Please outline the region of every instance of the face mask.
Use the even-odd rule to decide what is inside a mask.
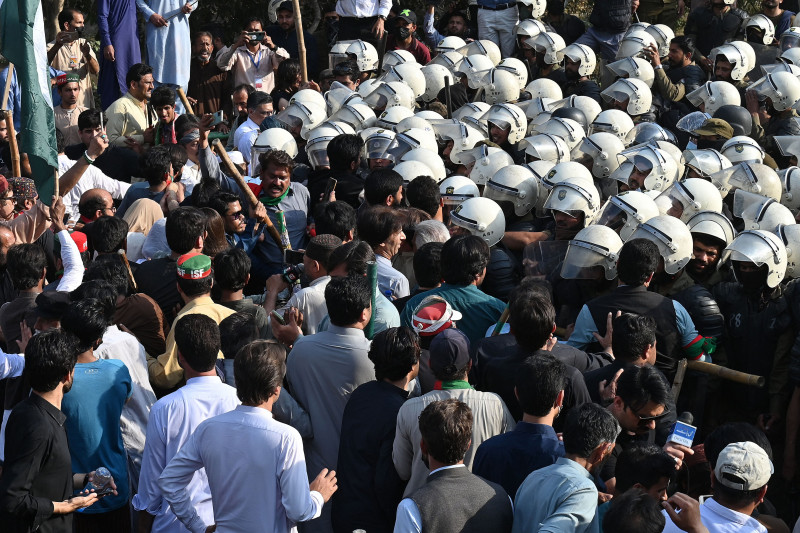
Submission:
[[[396,27],[394,32],[397,39],[403,41],[407,39],[408,39],[411,34],[410,30],[406,27]]]
[[[750,294],[758,293],[759,292],[766,288],[767,272],[763,270],[760,270],[752,272],[742,272],[738,267],[734,266],[734,273],[737,280],[743,287],[744,291]]]
[[[698,149],[714,149],[720,151],[726,140],[713,140],[699,139],[696,145]]]
[[[78,34],[79,37],[82,37],[84,33],[85,28],[83,27],[78,27],[74,29]]]

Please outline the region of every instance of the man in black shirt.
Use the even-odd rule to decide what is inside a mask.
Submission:
[[[139,155],[129,148],[110,146],[92,163],[106,175],[117,180],[127,183],[131,183],[131,176],[139,176]],[[68,146],[63,151],[70,160],[76,161],[82,157],[89,146],[91,139],[102,133],[103,128],[100,123],[102,112],[98,109],[90,109],[81,113],[78,118],[78,126],[81,143]]]
[[[5,460],[3,476],[0,480],[0,523],[6,533],[49,532],[72,533],[72,513],[95,503],[99,497],[94,492],[72,497],[73,490],[78,490],[94,479],[94,473],[73,474],[65,426],[65,415],[60,409],[63,397],[71,388],[79,349],[77,338],[60,330],[53,330],[39,334],[32,339],[26,348],[26,371],[33,393],[13,410],[8,420],[5,443]],[[116,488],[112,479],[110,488]]]
[[[335,191],[336,201],[343,201],[357,210],[361,203],[360,195],[364,188],[364,181],[355,173],[360,165],[363,142],[358,135],[339,135],[330,141],[327,147],[327,153],[330,170],[317,170],[310,175],[308,185],[312,211],[319,202],[327,202],[331,199],[323,197],[330,178],[337,179]]]

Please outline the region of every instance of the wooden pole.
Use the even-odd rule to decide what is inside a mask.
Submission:
[[[4,110],[4,114],[8,133],[10,153],[12,162],[12,171],[13,177],[21,177],[21,173],[20,154],[17,142],[16,133],[13,120],[13,113],[9,110]]]
[[[7,76],[3,94],[2,101],[2,106],[0,106],[0,109],[6,109],[8,101],[10,91],[10,87],[14,71],[14,67],[13,63],[9,63],[7,72]]]
[[[309,79],[308,76],[306,58],[306,51],[303,32],[302,19],[299,0],[292,0],[296,33],[297,33],[298,49],[298,53],[301,66],[301,75],[303,83],[307,83]]]
[[[53,195],[56,197],[60,196],[59,195],[59,173],[58,168],[54,168],[54,191]]]
[[[215,139],[212,143],[223,163],[229,175],[233,177],[240,189],[244,192],[252,206],[257,206],[258,200],[252,190],[246,183],[243,178],[230,159],[224,147],[219,139]],[[260,221],[265,224],[270,235],[282,251],[284,247],[282,243],[281,235],[268,216]]]
[[[745,373],[730,369],[716,364],[698,361],[689,361],[688,366],[689,370],[697,371],[707,373],[734,382],[758,388],[764,388],[766,381],[764,377]]]
[[[182,87],[177,87],[176,91],[186,110],[187,114],[194,115],[193,109]]]

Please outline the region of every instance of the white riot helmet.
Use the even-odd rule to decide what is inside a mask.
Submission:
[[[382,70],[385,72],[389,67],[404,63],[416,63],[416,59],[411,53],[406,50],[393,50],[385,52],[382,66]]]
[[[571,119],[556,117],[549,120],[543,124],[537,126],[536,131],[539,133],[546,133],[561,137],[566,143],[570,149],[572,156],[576,155],[581,142],[586,135],[580,124]]]
[[[763,163],[765,152],[757,142],[751,138],[746,136],[737,136],[730,139],[723,144],[721,148],[721,154],[726,157],[733,164],[744,162],[748,162]]]
[[[630,135],[632,138],[631,145],[635,146],[643,144],[654,144],[658,142],[664,142],[675,147],[677,152],[675,155],[676,159],[679,160],[682,152],[675,144],[677,140],[672,132],[666,129],[660,125],[652,122],[642,122],[636,125]]]
[[[356,90],[363,98],[367,96],[383,83],[376,78],[369,78],[360,83],[359,84]]]
[[[725,105],[733,105],[737,106],[741,105],[741,97],[738,89],[730,83],[723,81],[709,81],[699,87],[685,96],[691,104],[698,108],[702,105],[704,106],[703,111],[713,116],[719,108]]]
[[[476,198],[481,196],[478,188],[474,181],[465,176],[457,175],[453,175],[440,182],[439,187],[441,196],[445,205],[457,205],[470,198]]]
[[[382,112],[375,122],[375,126],[383,128],[395,130],[402,121],[406,119],[414,116],[413,111],[405,107],[399,106],[395,106],[389,108]]]
[[[445,80],[449,79],[452,86],[455,82],[455,78],[451,72],[444,66],[429,63],[420,69],[425,79],[425,91],[421,98],[425,102],[430,102],[437,98],[438,94],[445,86]]]
[[[793,157],[796,159],[800,160],[800,137],[793,135],[789,135],[785,136],[775,136],[773,138],[783,156],[788,157]]]
[[[525,151],[526,155],[537,160],[542,160],[551,162],[555,164],[570,160],[570,151],[569,147],[561,137],[549,134],[538,134],[533,136],[522,139],[519,144],[518,148]]]
[[[620,78],[633,78],[643,81],[648,87],[652,87],[655,75],[652,65],[647,61],[638,57],[626,57],[605,66],[615,75]]]
[[[460,53],[464,56],[482,55],[488,57],[492,62],[492,66],[496,66],[501,60],[501,51],[497,44],[487,39],[483,39],[470,42],[463,47],[457,50]]]
[[[774,233],[780,225],[795,224],[794,216],[787,207],[770,198],[758,194],[754,194],[740,189],[734,192],[733,215],[745,221],[744,229],[753,230],[759,229]]]
[[[338,111],[331,116],[330,120],[339,122],[343,122],[349,125],[356,131],[375,126],[377,121],[374,111],[363,102],[350,102],[340,107]]]
[[[606,178],[610,176],[612,172],[619,167],[618,154],[623,151],[625,147],[621,140],[613,134],[602,132],[597,132],[583,139],[579,147],[580,151],[589,156],[593,162],[591,171],[595,178]]]
[[[469,170],[474,166],[477,160],[481,159],[497,152],[502,152],[502,149],[488,145],[484,143],[478,144],[472,148],[462,150],[457,153],[451,153],[451,160],[456,164],[466,166]]]
[[[588,183],[584,180],[571,178],[557,183],[552,189],[544,205],[545,210],[557,211],[565,214],[573,218],[578,218],[580,212],[584,214],[584,227],[589,226],[600,210],[600,196],[592,181]]]
[[[524,42],[529,46],[534,49],[537,54],[543,55],[544,62],[549,65],[553,65],[561,63],[563,59],[564,50],[566,46],[564,39],[558,34],[554,32],[545,32],[528,39]]]
[[[643,31],[637,31],[626,35],[620,42],[618,50],[615,59],[618,60],[627,57],[633,57],[638,55],[642,50],[651,46],[658,46],[656,41],[650,34]]]
[[[746,56],[741,48],[731,43],[726,43],[712,50],[709,58],[715,66],[717,61],[721,56],[726,61],[732,65],[731,78],[736,81],[742,81],[751,68]]]
[[[580,230],[569,243],[560,274],[563,279],[597,279],[592,271],[599,267],[603,269],[605,279],[612,280],[617,277],[617,265],[620,250],[623,245],[623,241],[615,231],[603,225],[592,224]]]
[[[615,101],[621,103],[628,101],[626,108],[627,113],[633,116],[641,115],[649,111],[652,104],[652,92],[646,83],[635,78],[621,78],[615,82],[601,93],[604,100],[608,102]]]
[[[772,64],[766,65],[761,65],[761,70],[763,75],[770,74],[778,72],[787,72],[797,77],[800,77],[800,67],[792,64],[781,62],[777,62]]]
[[[352,103],[364,103],[361,95],[357,92],[343,86],[338,87],[332,87],[329,91],[325,93],[324,98],[328,115],[331,116],[335,114],[342,106]],[[338,84],[338,82],[334,82],[334,84]]]
[[[435,154],[438,154],[438,146],[434,132],[416,128],[412,128],[397,133],[394,141],[388,150],[394,157],[397,162],[409,151],[417,148],[421,148],[430,151]]]
[[[450,158],[453,163],[457,163],[454,157],[459,153],[463,151],[472,149],[476,144],[484,139],[483,135],[477,130],[462,123],[454,118],[448,121],[443,121],[433,124],[435,132],[440,141],[446,144],[449,140],[453,142],[453,146],[450,153]]]
[[[755,66],[757,63],[757,57],[754,49],[752,45],[746,41],[740,40],[735,41],[731,41],[727,43],[739,49],[746,59],[748,67],[752,70],[751,66]]]
[[[415,179],[421,176],[426,176],[433,177],[433,171],[425,164],[419,161],[413,160],[409,160],[407,161],[402,161],[396,164],[392,169],[403,177],[404,186],[406,186]]]
[[[649,145],[639,147],[635,147],[622,152],[618,155],[621,160],[626,159],[633,163],[634,167],[644,172],[649,171],[642,185],[644,191],[665,191],[677,178],[678,171],[677,163],[672,156],[663,150]]]
[[[334,43],[329,52],[329,69],[333,70],[337,64],[350,60],[350,58],[346,52],[350,45],[354,43],[354,40],[346,40]]]
[[[526,19],[521,21],[520,21],[513,31],[514,35],[516,39],[525,38],[529,38],[537,36],[539,34],[547,31],[545,24],[538,20],[530,19]]]
[[[732,167],[732,163],[718,151],[713,149],[698,149],[694,150],[687,150],[683,152],[681,161],[687,169],[693,169],[700,177],[710,179],[711,175],[724,169]]]
[[[782,240],[786,248],[787,256],[787,267],[785,275],[787,279],[792,279],[800,275],[800,268],[798,268],[798,260],[800,260],[800,224],[792,224],[790,225],[782,226],[778,228],[777,233]]]
[[[800,80],[796,76],[789,72],[774,72],[763,77],[749,86],[747,89],[756,91],[759,96],[769,98],[772,102],[773,108],[777,111],[784,111],[794,106],[800,99]]]
[[[580,63],[578,70],[578,74],[581,76],[589,76],[594,72],[596,65],[596,57],[594,51],[586,45],[580,44],[572,44],[564,48],[563,55],[564,58],[568,58],[574,62]]]
[[[435,131],[430,121],[416,115],[412,115],[401,120],[394,128],[395,132],[399,132],[413,128],[429,131],[435,133]]]
[[[492,106],[483,102],[472,102],[464,105],[459,108],[452,113],[452,118],[461,120],[465,117],[470,116],[478,118],[483,116],[490,108]]]
[[[425,76],[421,70],[421,66],[416,62],[399,64],[387,68],[385,73],[381,78],[385,82],[397,81],[407,85],[413,92],[415,99],[422,97],[426,89],[426,81]]]
[[[357,40],[348,46],[345,52],[348,56],[354,58],[359,68],[362,72],[367,72],[377,70],[379,62],[379,57],[377,51],[373,45],[365,41]]]
[[[364,140],[363,157],[368,160],[371,159],[386,159],[394,162],[397,160],[389,153],[389,149],[394,142],[396,133],[389,129],[378,129],[366,136]]]
[[[762,31],[763,33],[761,40],[758,44],[771,45],[775,38],[775,27],[772,21],[765,14],[757,14],[748,18],[744,24],[742,30],[746,37],[749,28],[755,28]]]
[[[300,135],[303,139],[307,139],[311,130],[327,118],[324,104],[322,107],[310,104],[307,105],[299,102],[293,102],[275,116],[276,120],[286,125],[290,130],[300,128]]]
[[[487,182],[482,196],[498,202],[503,201],[513,202],[514,208],[514,213],[521,217],[530,212],[536,205],[539,193],[539,181],[528,167],[516,165],[500,168]]]
[[[791,48],[782,52],[780,56],[777,59],[777,61],[797,66],[800,66],[800,48]]]
[[[348,125],[340,126],[335,123],[328,122],[321,124],[310,133],[305,149],[312,167],[317,168],[329,166],[329,160],[327,152],[327,147],[330,141],[340,135],[355,133]]]
[[[791,27],[783,33],[782,33],[779,39],[779,46],[781,51],[785,51],[792,48],[796,48],[800,47],[800,27]]]
[[[455,74],[464,58],[461,54],[454,50],[450,51],[441,52],[428,63],[428,65],[435,64],[443,66]]]
[[[251,176],[258,176],[260,173],[260,166],[258,163],[258,159],[261,154],[273,150],[280,150],[286,152],[293,160],[299,153],[296,141],[290,132],[282,128],[276,128],[266,129],[258,135],[251,149],[251,163],[250,167],[251,171]]]
[[[267,14],[268,18],[273,24],[277,22],[277,11],[282,3],[282,0],[269,0],[267,7]]]
[[[668,26],[664,24],[654,24],[645,28],[645,32],[649,34],[653,37],[657,44],[660,57],[666,57],[669,52],[669,47],[670,43],[675,37],[674,31]]]
[[[514,73],[498,68],[493,68],[487,75],[484,81],[484,98],[487,104],[496,104],[508,102],[515,102],[519,99],[520,93],[519,80]]]
[[[563,96],[561,87],[555,81],[548,78],[539,78],[529,83],[525,88],[523,92],[530,94],[532,99],[538,97],[545,98],[549,98],[553,100],[560,100]]]
[[[603,208],[600,215],[596,221],[597,225],[606,226],[617,232],[623,241],[627,241],[639,225],[659,215],[659,210],[654,200],[644,193],[637,191],[625,191],[609,198]]]
[[[623,37],[627,36],[634,33],[640,33],[646,30],[650,25],[650,23],[639,21],[629,25],[628,29],[624,32]]]
[[[456,76],[467,76],[468,84],[471,89],[477,89],[481,87],[487,74],[495,67],[493,63],[486,55],[474,55],[464,57],[455,71]]]
[[[401,106],[413,110],[415,106],[415,94],[413,89],[405,83],[398,81],[384,82],[368,95],[364,97],[365,103],[375,109],[385,110],[395,106]]]
[[[732,242],[736,235],[736,231],[728,218],[724,215],[720,213],[711,211],[701,211],[689,219],[686,224],[692,234],[699,234],[712,237],[723,243],[726,247]]]
[[[640,225],[631,235],[631,239],[643,238],[655,243],[658,247],[661,256],[664,262],[664,269],[667,274],[675,275],[691,260],[693,252],[693,241],[691,233],[685,223],[675,217],[664,215],[659,215]]]
[[[509,166],[514,165],[513,159],[509,154],[502,150],[489,147],[489,152],[483,157],[476,159],[475,164],[470,172],[469,177],[479,185],[485,185],[488,180],[498,171],[502,168]]]
[[[777,172],[781,181],[783,189],[783,193],[781,197],[781,203],[792,210],[797,211],[800,207],[800,169],[796,166],[792,166]]]
[[[700,178],[690,178],[683,181],[677,181],[656,200],[657,205],[662,197],[667,200],[668,208],[665,214],[674,216],[682,221],[686,222],[699,211],[709,211],[722,212],[722,199],[716,187],[708,181]]]
[[[576,180],[581,181],[587,184],[594,184],[594,180],[589,170],[583,165],[575,161],[566,161],[555,165],[545,174],[540,176],[541,184],[545,189],[549,191],[557,184],[566,180]]]
[[[409,151],[400,158],[401,162],[408,161],[416,161],[424,164],[432,171],[431,177],[438,183],[444,180],[446,176],[446,170],[443,162],[438,153],[427,148],[417,148]]]
[[[613,109],[600,112],[591,124],[589,131],[590,134],[601,132],[610,133],[618,137],[621,141],[627,145],[628,139],[628,135],[634,128],[634,124],[630,116],[624,111]]]
[[[583,112],[587,121],[591,124],[602,111],[602,108],[599,103],[592,98],[586,96],[572,95],[560,100],[553,102],[549,105],[551,111],[563,107],[573,107]]]
[[[312,105],[327,110],[327,103],[323,95],[319,92],[312,89],[302,89],[292,96],[289,101],[290,104],[297,102],[307,105]]]
[[[450,212],[451,223],[468,230],[471,234],[481,237],[491,247],[498,243],[503,237],[505,230],[505,218],[499,205],[492,200],[487,198],[478,197],[465,200]]]
[[[446,36],[436,45],[435,50],[438,54],[441,54],[447,52],[455,51],[465,46],[466,42],[461,38],[457,36]]]
[[[499,103],[492,106],[487,113],[485,118],[488,124],[493,124],[504,130],[509,129],[508,142],[514,144],[520,141],[525,135],[527,124],[526,118],[524,112],[518,107],[512,104],[504,103]]]
[[[517,78],[519,85],[519,90],[522,91],[528,82],[528,70],[524,63],[518,59],[513,57],[509,57],[501,60],[496,69],[507,71],[511,73]]]
[[[759,267],[768,264],[768,271],[766,283],[769,288],[775,288],[784,278],[787,266],[787,254],[785,246],[782,240],[774,234],[763,230],[747,230],[740,233],[723,251],[720,262],[726,262],[727,260],[753,263]],[[736,273],[736,267],[733,272]]]
[[[547,6],[546,0],[520,0],[520,3],[528,6],[531,10],[531,17],[538,19],[545,13]]]
[[[729,168],[711,175],[711,181],[717,188],[723,198],[736,189],[741,189],[755,194],[759,194],[779,201],[782,194],[782,186],[777,174],[774,170],[763,164],[745,162],[736,164]]]

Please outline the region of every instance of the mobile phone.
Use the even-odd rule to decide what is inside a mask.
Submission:
[[[96,491],[96,494],[100,497],[111,494],[113,494],[114,490],[114,489],[108,486],[107,486],[100,490],[101,491]]]
[[[73,42],[77,40],[80,36],[80,35],[78,31],[72,31],[68,32],[65,32],[69,37],[70,40],[67,42]]]
[[[283,316],[282,316],[275,310],[270,311],[270,315],[273,319],[278,321],[281,325],[286,325],[286,322]]]
[[[326,188],[322,200],[323,202],[327,202],[331,194],[335,189],[338,183],[337,179],[330,177],[327,181]]]
[[[247,32],[246,34],[249,38],[251,41],[255,41],[260,42],[264,40],[266,33],[262,31],[260,32]]]
[[[291,250],[287,249],[284,253],[284,260],[285,264],[292,265],[297,265],[302,263],[304,255],[304,250]]]
[[[223,116],[223,112],[224,111],[220,110],[214,113],[213,114],[213,120],[211,124],[211,126],[215,126],[223,122],[224,117]]]

